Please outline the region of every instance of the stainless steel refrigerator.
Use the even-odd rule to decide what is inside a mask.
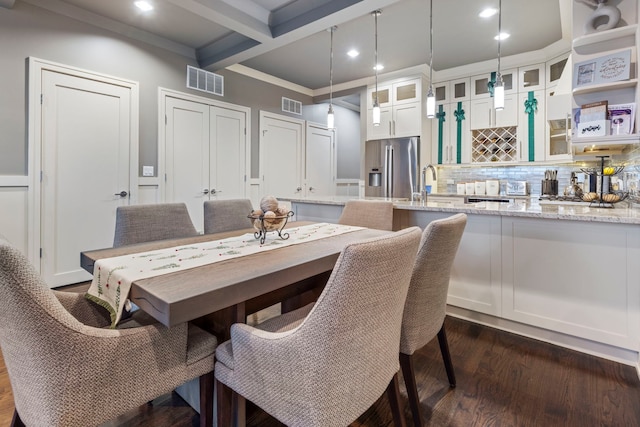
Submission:
[[[365,197],[382,197],[398,199],[410,199],[413,192],[419,192],[419,137],[410,137],[408,138],[399,138],[367,141],[365,145],[365,185]]]

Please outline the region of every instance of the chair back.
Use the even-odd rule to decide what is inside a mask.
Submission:
[[[210,234],[244,229],[253,227],[251,221],[248,217],[252,210],[252,205],[250,199],[231,199],[227,200],[213,200],[204,202],[204,234]]]
[[[457,214],[450,217],[433,221],[429,223],[423,232],[413,271],[403,316],[400,352],[410,355],[416,350],[423,347],[436,336],[444,321],[451,268],[459,246],[467,221],[467,214]]]
[[[308,407],[302,408],[306,421],[300,425],[348,425],[371,406],[384,392],[392,378],[399,370],[398,354],[402,313],[420,237],[420,228],[412,227],[385,236],[347,245],[341,253],[324,290],[308,315],[296,330],[296,345],[290,352],[301,364],[298,377],[290,381],[306,384],[301,390],[309,396],[287,396],[287,390],[278,390],[282,402],[308,402]]]
[[[390,201],[366,200],[350,200],[345,203],[344,208],[338,222],[339,224],[364,227],[382,230],[392,231],[393,226],[393,203]]]
[[[8,243],[0,238],[0,346],[11,384],[16,408],[26,425],[58,425],[62,413],[71,409],[60,404],[61,399],[52,399],[52,396],[65,396],[77,381],[69,376],[70,365],[81,351],[78,347],[76,337],[82,333],[84,326],[65,309],[25,257]]]
[[[138,243],[175,238],[190,237],[198,235],[189,215],[186,204],[182,203],[165,203],[163,204],[149,204],[118,207],[116,213],[116,222],[114,242],[113,246],[118,247]]]

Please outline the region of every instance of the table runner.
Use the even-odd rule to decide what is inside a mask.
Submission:
[[[319,223],[305,226],[289,228],[283,231],[291,235],[286,241],[278,237],[276,233],[268,233],[268,238],[262,246],[253,233],[207,242],[197,243],[97,260],[94,265],[93,280],[86,294],[86,298],[100,305],[110,312],[112,329],[117,325],[122,315],[123,309],[128,303],[128,295],[133,281],[187,269],[265,251],[284,247],[363,229],[359,227],[325,223]]]

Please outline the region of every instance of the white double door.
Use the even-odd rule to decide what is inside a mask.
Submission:
[[[197,231],[203,231],[203,207],[204,201],[216,199],[246,198],[247,141],[246,126],[249,112],[243,107],[234,108],[219,106],[168,96],[165,99],[166,124],[165,135],[165,202],[185,202]]]
[[[91,275],[80,267],[80,252],[112,246],[115,227],[115,211],[118,206],[129,204],[132,190],[135,185],[135,171],[137,167],[137,84],[91,73],[32,60],[30,64],[30,91],[40,100],[29,118],[34,130],[34,172],[37,205],[34,226],[34,247],[39,250],[41,275],[51,288],[92,279]]]
[[[278,198],[298,198],[306,196],[329,196],[334,194],[335,180],[335,133],[322,126],[289,117],[267,112],[261,112],[260,121],[260,169],[262,181],[261,187],[262,195],[272,195]]]

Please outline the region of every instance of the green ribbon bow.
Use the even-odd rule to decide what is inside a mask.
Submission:
[[[537,104],[538,102],[536,98],[534,98],[534,92],[529,90],[528,95],[528,99],[524,103],[525,109],[525,113],[528,114],[528,161],[535,161],[535,133],[534,135],[535,127],[535,113],[537,113]]]
[[[457,109],[453,111],[457,122],[457,129],[456,152],[456,163],[459,164],[461,163],[462,143],[462,121],[465,120],[465,113],[462,107],[462,102],[457,102]]]
[[[494,89],[496,81],[496,72],[492,72],[491,75],[490,79],[488,83],[488,90],[491,98],[492,97],[494,96]]]
[[[446,113],[443,110],[443,106],[441,103],[438,107],[438,113],[436,113],[436,117],[438,120],[438,164],[442,164],[443,140],[443,122],[445,121],[445,117]]]

